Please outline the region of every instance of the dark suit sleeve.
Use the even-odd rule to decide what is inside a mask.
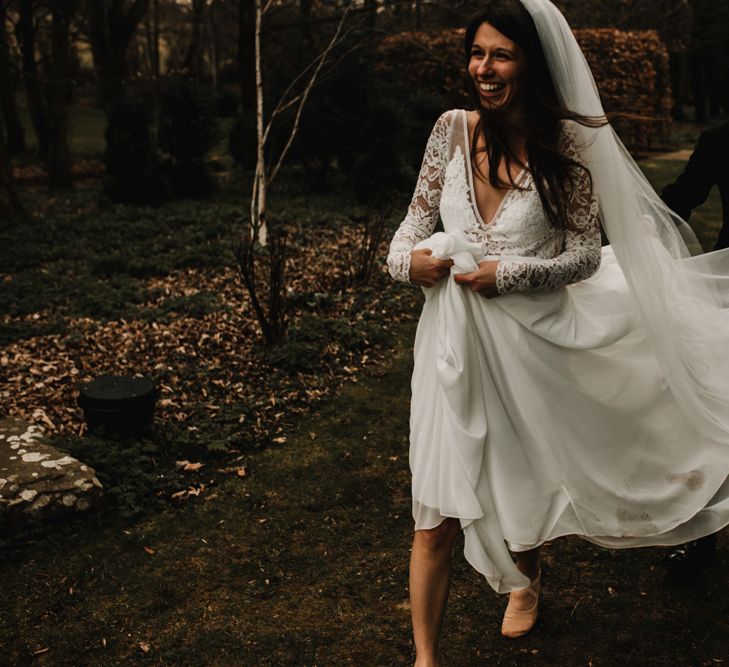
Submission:
[[[704,132],[701,136],[684,170],[675,182],[665,187],[661,195],[664,202],[684,220],[689,220],[693,209],[705,202],[712,188],[716,182],[718,172],[714,164],[711,138]]]

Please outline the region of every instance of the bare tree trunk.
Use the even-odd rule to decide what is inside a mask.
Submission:
[[[268,230],[267,211],[268,186],[274,181],[298,132],[303,111],[324,64],[342,37],[342,29],[350,8],[345,8],[335,32],[327,46],[292,83],[271,113],[268,122],[264,124],[264,96],[261,40],[263,15],[273,0],[263,0],[254,0],[253,45],[253,61],[255,77],[255,96],[257,143],[257,159],[248,218],[240,235],[234,232],[234,250],[240,274],[251,299],[251,303],[267,343],[272,344],[281,339],[286,329],[286,301],[285,286],[286,243],[285,234],[279,229]],[[287,140],[280,153],[269,168],[266,163],[266,145],[274,121],[279,114],[291,106],[296,108],[294,121]],[[259,244],[268,255],[270,274],[268,288],[268,309],[264,307],[259,292],[261,286],[256,274],[256,256],[255,249]],[[294,85],[305,73],[307,78],[303,91],[298,94],[293,93]],[[239,5],[241,35],[247,25],[243,5]],[[239,54],[243,54],[245,45],[241,36]]]
[[[257,161],[253,196],[251,205],[252,223],[251,227],[253,234],[262,245],[266,246],[266,208],[267,180],[264,145],[263,110],[263,87],[261,49],[262,15],[262,0],[256,0],[255,29],[255,60],[256,94],[257,138]]]
[[[16,192],[12,178],[11,161],[8,153],[5,135],[4,124],[0,117],[0,221],[7,221],[20,218],[28,218],[20,202]]]
[[[207,0],[192,0],[191,13],[191,33],[190,40],[185,58],[183,62],[183,68],[191,73],[196,80],[199,80],[202,73],[202,69],[203,41],[202,36],[203,28],[207,6]]]
[[[73,184],[71,165],[71,155],[68,139],[68,121],[67,88],[69,84],[70,44],[70,27],[71,21],[78,8],[80,0],[58,0],[53,6],[52,16],[51,53],[50,75],[46,87],[46,94],[48,114],[49,142],[48,171],[50,188],[70,188]]]
[[[214,95],[218,93],[219,71],[220,35],[217,13],[220,4],[219,0],[213,0],[207,15],[207,24],[209,33],[210,63],[210,68]]]
[[[300,10],[302,22],[302,42],[305,54],[309,54],[313,48],[314,42],[312,28],[312,16],[311,16],[313,0],[299,0]]]
[[[239,0],[239,8],[238,55],[241,101],[243,111],[255,109],[256,93],[255,62],[255,0]]]
[[[6,21],[7,5],[0,1],[0,100],[7,133],[7,149],[11,155],[24,152],[26,148],[23,128],[18,115],[15,97],[15,92],[11,73],[9,51],[6,27]]]
[[[19,0],[19,16],[16,33],[20,45],[22,60],[22,65],[28,108],[37,142],[39,156],[43,159],[47,159],[49,152],[49,136],[47,116],[35,54],[34,0]]]
[[[124,0],[93,0],[90,5],[91,43],[95,66],[98,72],[100,83],[100,94],[102,102],[107,108],[124,95],[124,79],[126,74],[127,56],[129,46],[139,24],[148,12],[150,0],[134,0],[127,9]]]
[[[154,72],[155,80],[159,81],[161,74],[160,45],[160,29],[159,0],[153,0],[152,23],[153,42],[154,66]]]

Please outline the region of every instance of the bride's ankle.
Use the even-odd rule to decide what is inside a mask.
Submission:
[[[539,561],[532,563],[521,563],[517,561],[517,567],[521,573],[528,577],[532,581],[536,579],[539,575],[541,569]]]

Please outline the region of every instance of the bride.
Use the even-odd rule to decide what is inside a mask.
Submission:
[[[416,336],[411,411],[410,461],[415,529],[410,570],[410,590],[417,666],[436,665],[440,627],[448,595],[451,548],[459,530],[464,531],[466,558],[498,593],[511,592],[501,631],[511,638],[527,633],[536,621],[540,588],[539,546],[569,533],[612,548],[683,543],[729,525],[729,332],[729,255],[721,252],[691,257],[698,244],[689,227],[660,201],[607,122],[589,68],[563,16],[549,0],[489,0],[467,26],[465,43],[469,80],[477,102],[476,111],[452,110],[440,116],[430,136],[413,200],[391,244],[388,263],[393,278],[423,286],[426,298]],[[600,223],[611,244],[601,249]],[[445,231],[433,234],[439,214]]]

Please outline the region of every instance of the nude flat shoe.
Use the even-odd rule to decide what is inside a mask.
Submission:
[[[534,599],[534,603],[532,607],[526,610],[518,609],[512,605],[510,593],[509,602],[505,611],[501,631],[503,636],[511,638],[517,638],[522,636],[529,632],[534,626],[537,619],[540,589],[541,567],[536,578],[530,581],[530,585],[526,590]]]

